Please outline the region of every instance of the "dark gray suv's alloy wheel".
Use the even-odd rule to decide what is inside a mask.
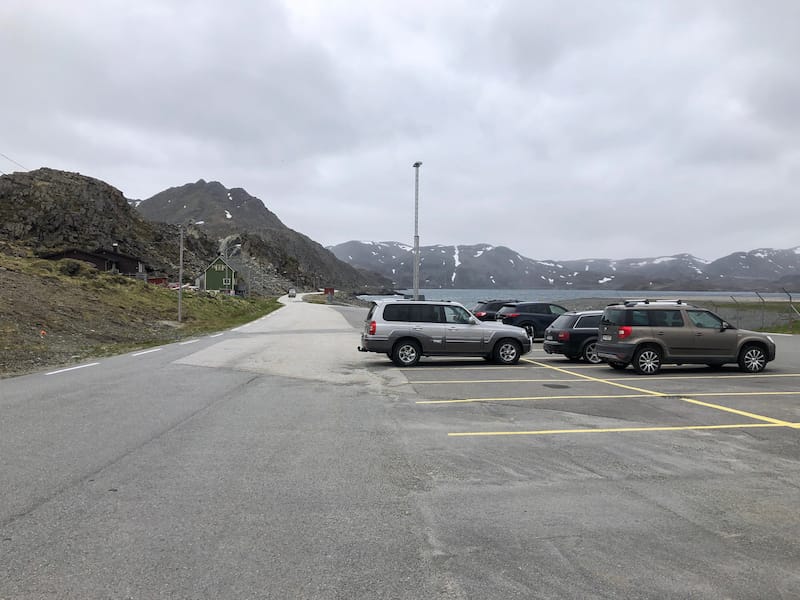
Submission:
[[[741,350],[738,362],[740,367],[740,370],[751,373],[755,373],[763,371],[767,362],[767,358],[765,352],[761,347],[753,345],[747,345]]]
[[[392,354],[392,360],[397,366],[404,367],[410,367],[415,365],[419,362],[421,349],[417,342],[410,340],[402,340],[394,346]]]
[[[651,346],[646,346],[636,351],[632,364],[637,373],[645,375],[654,375],[661,369],[661,353],[658,348]]]

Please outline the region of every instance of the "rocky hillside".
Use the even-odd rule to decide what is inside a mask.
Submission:
[[[240,188],[227,189],[221,183],[200,181],[168,189],[148,199],[135,202],[134,206],[146,219],[174,224],[193,223],[195,227],[220,242],[220,250],[224,255],[249,261],[256,260],[267,264],[301,287],[333,286],[341,289],[371,291],[390,287],[390,282],[376,273],[358,269],[340,260],[332,253],[306,236],[289,228],[257,198]]]
[[[615,260],[596,258],[560,261],[529,259],[506,247],[480,244],[453,246],[425,246],[420,248],[420,288],[570,289],[655,290],[746,290],[779,291],[784,288],[797,290],[800,286],[800,247],[786,250],[760,249],[737,253],[712,261],[706,261],[688,254],[658,257]],[[391,279],[396,288],[403,289],[412,287],[413,247],[396,242],[373,242],[351,241],[329,248],[337,257],[359,268],[373,270]]]
[[[119,190],[102,181],[79,174],[43,168],[37,170],[0,176],[0,240],[31,249],[34,254],[41,255],[68,249],[78,249],[92,252],[116,250],[120,253],[138,258],[153,272],[177,279],[179,256],[179,231],[175,226],[147,221],[131,208],[127,200]],[[216,255],[216,242],[203,235],[188,235],[185,242],[184,267],[187,273],[200,272]]]

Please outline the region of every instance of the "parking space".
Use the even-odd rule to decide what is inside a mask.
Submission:
[[[413,368],[397,369],[409,392],[390,405],[413,464],[421,466],[417,501],[425,507],[426,521],[450,570],[470,579],[491,581],[496,572],[513,573],[525,592],[517,597],[595,597],[596,589],[609,589],[607,596],[631,598],[737,598],[798,597],[797,552],[800,517],[796,508],[800,463],[800,337],[777,337],[778,357],[762,374],[743,374],[734,365],[715,370],[704,366],[666,366],[659,375],[645,376],[545,354],[538,343],[516,366],[500,366],[477,359],[426,358]],[[563,582],[585,581],[585,588],[565,591]],[[396,370],[388,361],[380,361],[380,369]]]
[[[656,376],[639,376],[631,370],[617,371],[605,365],[590,365],[544,354],[539,344],[515,366],[501,367],[473,359],[431,359],[403,372],[420,397],[416,402],[419,408],[430,411],[429,418],[444,424],[450,438],[515,436],[519,437],[647,432],[662,435],[671,431],[706,431],[787,429],[800,435],[800,365],[797,339],[788,337],[779,339],[778,359],[761,374],[743,374],[734,365],[712,370],[704,366],[669,366]]]

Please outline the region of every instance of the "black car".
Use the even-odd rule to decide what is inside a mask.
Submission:
[[[546,328],[560,315],[568,311],[560,305],[538,302],[516,302],[507,304],[500,308],[496,315],[496,320],[500,320],[505,324],[512,325],[525,328],[529,336],[533,339],[541,338]]]
[[[513,299],[500,300],[498,299],[494,299],[490,300],[480,300],[471,311],[473,315],[482,321],[494,321],[497,312],[503,305],[513,303],[519,302],[519,300]]]
[[[578,360],[582,358],[593,365],[603,362],[597,354],[596,348],[599,332],[600,323],[603,313],[602,309],[576,312],[570,311],[559,316],[545,331],[543,345],[544,351],[549,354],[562,354],[571,360]]]

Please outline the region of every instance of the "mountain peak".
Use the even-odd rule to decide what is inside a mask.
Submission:
[[[272,229],[287,229],[277,216],[268,209],[261,200],[251,195],[242,188],[229,189],[217,181],[207,182],[201,179],[196,182],[170,188],[140,202],[136,207],[144,217],[150,220],[176,224],[192,222],[202,227],[210,236],[222,237],[240,232],[256,232]]]

